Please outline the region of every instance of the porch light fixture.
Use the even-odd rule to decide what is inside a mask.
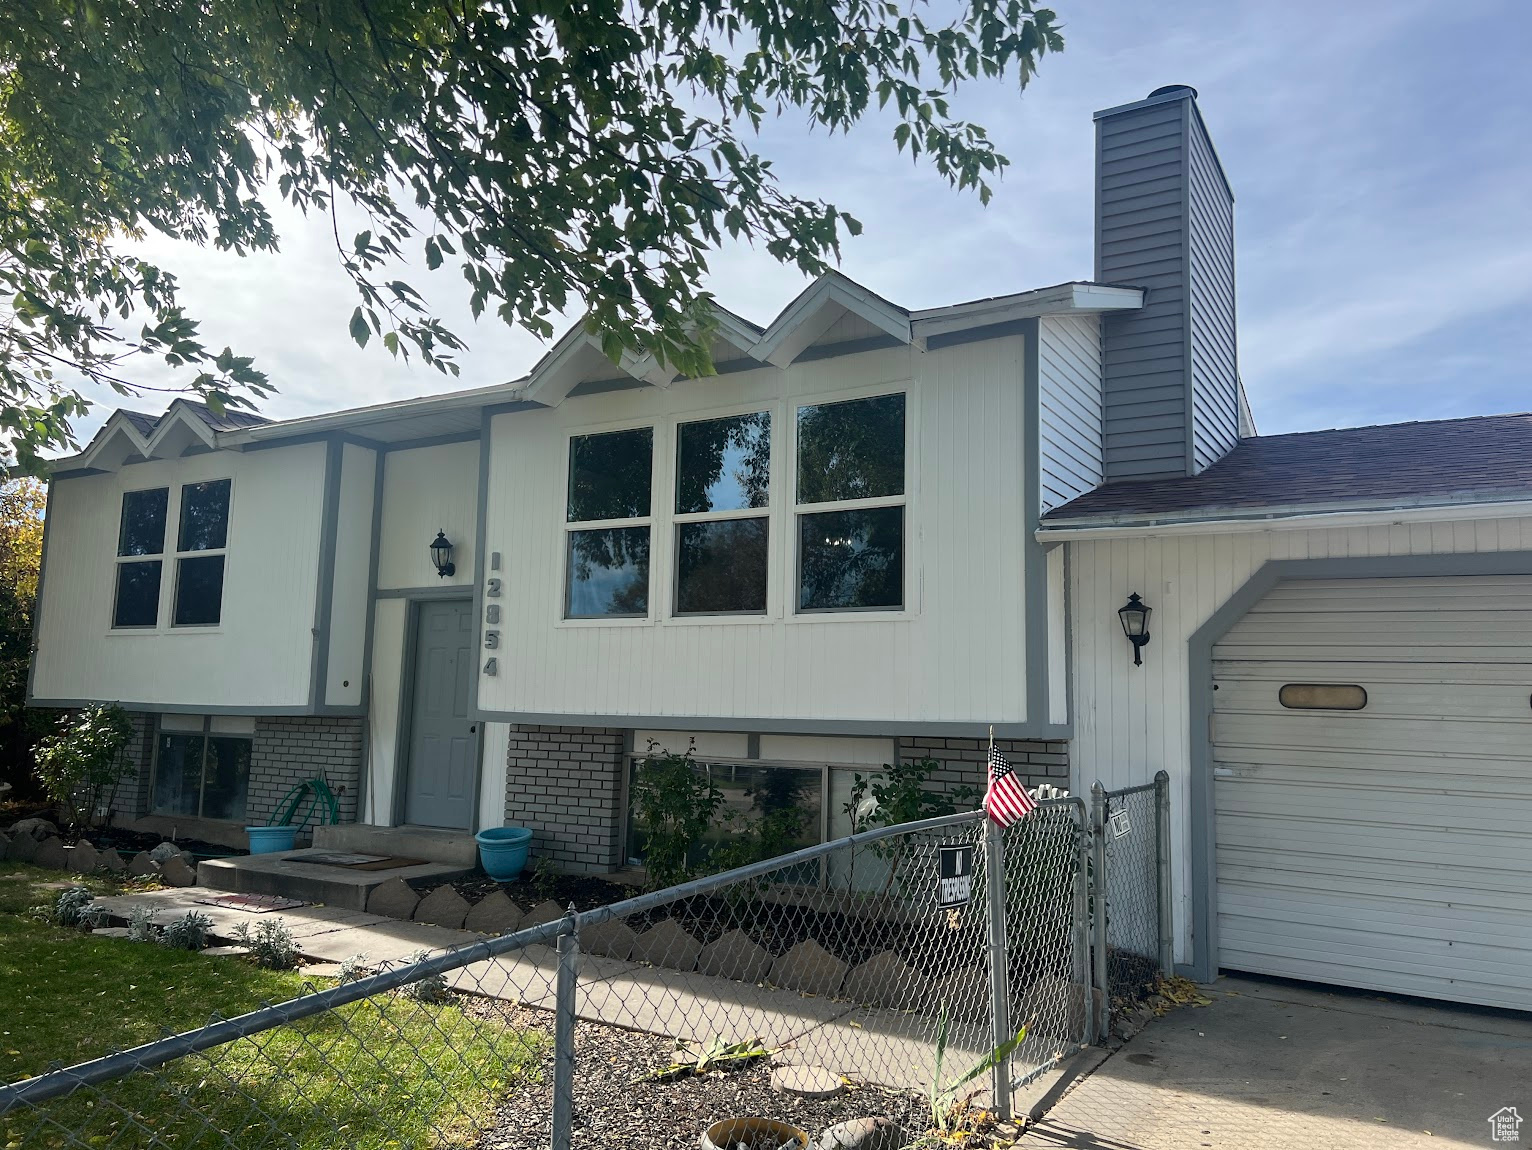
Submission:
[[[1135,665],[1142,665],[1141,650],[1151,640],[1148,625],[1152,609],[1143,603],[1138,593],[1130,594],[1128,602],[1117,611],[1125,635],[1133,647]]]
[[[452,561],[454,546],[445,536],[444,531],[439,531],[434,541],[429,545],[429,549],[432,561],[438,572],[439,577],[444,578],[455,574],[455,566]]]

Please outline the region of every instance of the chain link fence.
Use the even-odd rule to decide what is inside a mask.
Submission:
[[[642,1147],[693,1146],[710,1122],[733,1117],[776,1119],[811,1132],[848,1119],[879,1118],[920,1134],[975,1105],[1008,1118],[1011,1093],[1104,1032],[1104,987],[1129,960],[1158,953],[1162,897],[1141,887],[1156,855],[1137,843],[1139,806],[1148,803],[1144,832],[1156,835],[1155,790],[1098,795],[1100,820],[1079,798],[1053,799],[1004,832],[975,812],[876,830],[372,972],[341,970],[339,983],[248,1014],[0,1088],[0,1143],[7,1147],[284,1147],[299,1146]],[[1110,829],[1113,809],[1127,810],[1131,833],[1113,840]],[[1109,978],[1091,977],[1104,956]]]

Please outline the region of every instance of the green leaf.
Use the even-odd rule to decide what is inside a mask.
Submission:
[[[372,333],[361,307],[357,307],[352,314],[349,326],[351,336],[359,347],[366,347]]]

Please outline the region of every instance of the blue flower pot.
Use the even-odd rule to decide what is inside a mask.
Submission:
[[[249,842],[250,854],[275,853],[294,849],[297,826],[246,826]]]
[[[525,869],[528,859],[533,831],[527,828],[512,826],[506,826],[482,830],[475,835],[483,870],[496,881],[512,881]]]

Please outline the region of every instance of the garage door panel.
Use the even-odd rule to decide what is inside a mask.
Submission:
[[[1214,653],[1214,762],[1228,771],[1215,785],[1220,960],[1224,967],[1532,1010],[1532,576],[1299,581],[1279,585],[1219,642]],[[1281,685],[1288,683],[1359,683],[1369,694],[1363,711],[1288,710],[1277,699]]]

